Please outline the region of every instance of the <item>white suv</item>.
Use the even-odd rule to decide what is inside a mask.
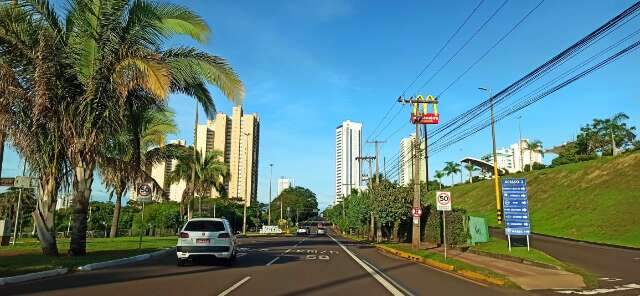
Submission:
[[[237,244],[235,234],[233,233],[229,223],[226,219],[212,218],[195,218],[187,222],[183,227],[180,233],[176,247],[177,257],[177,266],[183,266],[186,260],[193,259],[193,257],[206,256],[213,256],[224,260],[228,266],[236,257],[236,248]]]

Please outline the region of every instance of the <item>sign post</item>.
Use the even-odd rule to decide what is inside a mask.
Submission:
[[[451,192],[442,192],[438,191],[440,192],[436,192],[436,205],[438,211],[442,211],[443,227],[444,254],[445,260],[447,257],[447,245],[446,224],[446,216],[445,211],[451,211],[452,207],[451,203],[452,201],[451,196]]]
[[[509,251],[511,251],[511,235],[525,235],[527,240],[527,249],[530,250],[529,240],[530,230],[530,226],[528,206],[528,195],[526,179],[522,178],[515,178],[511,179],[501,179],[502,187],[503,206],[505,225],[505,233],[508,239]]]
[[[143,183],[138,186],[137,191],[138,195],[137,197],[137,201],[142,203],[141,220],[141,227],[139,241],[139,249],[141,249],[141,246],[143,234],[146,229],[144,222],[144,206],[146,202],[150,202],[152,199],[153,185],[149,183]]]

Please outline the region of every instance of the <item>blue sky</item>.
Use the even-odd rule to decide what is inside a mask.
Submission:
[[[202,14],[214,31],[210,42],[200,47],[229,60],[246,85],[245,112],[258,113],[261,121],[260,163],[258,199],[268,201],[269,163],[274,163],[274,184],[277,176],[295,177],[296,185],[307,187],[316,192],[322,209],[334,200],[335,159],[335,127],[347,119],[363,123],[364,139],[368,137],[391,105],[479,1],[405,1],[401,5],[386,1],[301,0],[297,1],[215,1],[195,0],[179,2]],[[441,121],[446,121],[485,99],[485,94],[477,90],[480,85],[499,91],[631,5],[632,1],[547,1],[480,63],[440,98]],[[631,116],[630,125],[640,126],[640,86],[637,82],[637,70],[640,65],[639,53],[633,53],[552,95],[540,102],[497,124],[497,142],[500,147],[516,142],[518,135],[516,115],[522,115],[523,137],[541,139],[547,147],[572,139],[580,127],[596,117],[608,117],[620,111]],[[511,0],[448,66],[424,89],[417,88],[434,73],[503,1],[486,0],[457,37],[407,94],[437,94],[539,2]],[[485,130],[429,158],[431,171],[442,168],[444,161],[457,160],[469,155],[478,157],[489,152],[491,141],[489,130]],[[389,140],[382,147],[382,156],[390,158],[397,153],[400,139],[411,133],[407,112],[403,112],[377,138]],[[193,101],[187,97],[171,96],[170,105],[176,112],[180,133],[170,137],[192,140]],[[603,39],[603,44],[610,44],[639,27],[640,21],[634,19],[626,26]],[[5,157],[3,176],[14,176],[18,171],[18,158],[11,150]],[[219,92],[214,91],[219,111],[229,113],[232,107]],[[104,189],[96,182],[96,199],[106,199]],[[605,46],[595,46],[584,53],[594,53]],[[373,146],[365,146],[365,154],[373,153]]]

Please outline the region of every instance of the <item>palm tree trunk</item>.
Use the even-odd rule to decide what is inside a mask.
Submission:
[[[439,189],[442,189],[442,181],[443,180],[439,179]]]
[[[95,161],[80,160],[76,159],[76,165],[74,166],[73,185],[74,198],[73,213],[73,223],[70,247],[68,252],[70,256],[82,256],[86,255],[87,213],[89,205],[89,201],[92,190],[93,176],[95,165]],[[76,158],[80,158],[79,154]]]
[[[124,188],[123,183],[125,182],[121,182],[120,186],[121,187],[116,190],[116,201],[114,206],[114,210],[113,214],[111,227],[110,231],[110,235],[109,237],[113,238],[117,237],[117,233],[118,229],[119,221],[121,210],[121,206],[122,196],[124,192]],[[126,182],[125,185],[126,187]]]
[[[454,176],[452,173],[451,177],[452,183],[451,181],[451,186],[455,185],[454,184]]]
[[[469,179],[471,185],[473,182],[473,172],[471,171],[469,171]]]
[[[534,151],[529,150],[530,153],[529,157],[530,155],[529,159],[530,157],[530,170],[529,170],[530,172],[533,171],[533,167],[532,152]]]
[[[58,187],[53,173],[50,175],[45,173],[40,175],[40,184],[41,196],[32,215],[41,247],[43,255],[48,256],[58,256],[58,251],[56,241],[56,237],[54,221],[55,207],[56,207]]]
[[[0,132],[0,177],[2,174],[2,167],[4,152],[4,146],[6,139],[6,134],[2,132]]]

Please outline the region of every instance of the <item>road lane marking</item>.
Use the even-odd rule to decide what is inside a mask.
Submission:
[[[619,278],[614,278],[602,277],[604,278],[599,278],[599,280],[600,280],[611,282],[624,280]]]
[[[555,291],[555,292],[563,294],[567,294],[590,295],[603,294],[608,293],[622,291],[637,289],[640,289],[640,284],[629,284],[621,286],[616,286],[613,288],[603,288],[591,290],[573,290]]]
[[[286,253],[290,252],[292,249],[288,249],[284,252]]]
[[[339,246],[359,264],[363,268],[394,296],[399,295],[405,295],[386,279],[379,274],[366,264],[343,245],[341,243],[331,236],[328,236]]]
[[[280,258],[279,256],[275,258],[265,265],[268,266],[269,266],[279,259]]]
[[[234,290],[247,281],[252,278],[249,276],[247,276],[241,280],[218,295],[219,296],[224,296],[229,294]]]
[[[413,296],[414,294],[406,289],[404,288],[394,280],[382,272],[378,269],[372,264],[364,259],[361,259],[364,263],[368,265],[386,279],[391,282],[397,287],[403,291],[406,295]]]

